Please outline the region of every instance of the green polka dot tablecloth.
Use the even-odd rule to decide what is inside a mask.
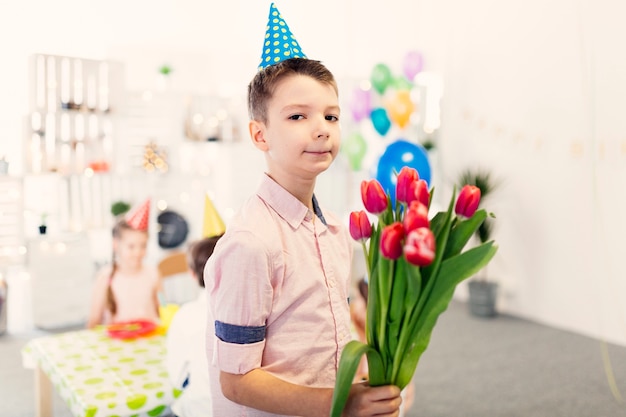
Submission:
[[[165,355],[165,336],[158,335],[125,341],[109,338],[102,328],[97,330],[86,330],[33,339],[22,350],[24,364],[37,365],[49,378],[55,388],[76,417],[99,417],[162,416],[170,413],[169,405],[181,392],[171,386],[164,363]]]

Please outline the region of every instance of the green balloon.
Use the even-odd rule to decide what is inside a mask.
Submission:
[[[387,65],[382,63],[380,63],[375,65],[372,71],[370,80],[374,88],[379,94],[383,94],[384,92],[391,82],[393,78],[391,71]]]
[[[394,88],[399,91],[406,90],[411,90],[413,87],[413,83],[409,80],[403,75],[402,75],[393,79],[392,84],[393,88]]]
[[[360,171],[361,167],[362,160],[365,155],[367,151],[367,143],[360,132],[353,132],[343,141],[341,149],[343,153],[347,156],[351,169],[355,171]]]

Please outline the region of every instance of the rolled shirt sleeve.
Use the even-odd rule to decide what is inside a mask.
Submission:
[[[244,231],[238,231],[223,237],[216,251],[205,267],[205,283],[207,287],[210,307],[215,327],[215,341],[213,363],[222,371],[235,374],[244,374],[262,365],[267,320],[272,308],[273,290],[271,283],[271,277],[273,273],[273,263],[265,245],[254,234]]]

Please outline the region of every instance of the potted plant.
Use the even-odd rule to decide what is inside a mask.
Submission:
[[[115,217],[119,216],[129,211],[130,207],[131,207],[129,203],[125,201],[120,200],[115,202],[111,205],[111,214]]]
[[[47,224],[46,222],[48,214],[47,212],[42,212],[40,215],[40,222],[38,228],[39,228],[39,232],[41,235],[45,235],[47,230]]]
[[[487,268],[485,267],[475,276],[468,281],[469,295],[469,300],[468,302],[470,311],[473,315],[481,317],[492,317],[496,315],[497,311],[496,307],[498,284],[490,279],[487,273]],[[484,204],[499,185],[490,172],[484,169],[476,168],[468,168],[461,172],[458,182],[460,187],[466,184],[475,186],[480,189],[481,195],[479,208],[484,208]],[[475,238],[482,244],[491,240],[494,228],[494,217],[491,213],[474,233]]]

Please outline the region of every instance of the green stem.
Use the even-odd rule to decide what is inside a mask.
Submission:
[[[414,334],[416,325],[418,322],[419,315],[431,292],[434,285],[435,279],[429,279],[425,288],[420,295],[416,308],[410,314],[406,323],[401,330],[397,348],[393,356],[393,361],[391,379],[391,383],[396,382],[406,347],[412,335]]]
[[[388,275],[383,274],[379,274],[380,294],[379,299],[380,307],[378,321],[378,329],[379,351],[383,357],[383,365],[385,368],[385,375],[387,375],[389,363],[388,360],[391,357],[388,349],[386,337],[387,325],[387,318],[389,309],[390,295],[390,280],[393,276],[394,264],[393,260],[385,259],[389,263],[388,270],[389,268]]]
[[[365,261],[367,269],[368,279],[369,280],[371,276],[371,271],[370,262],[368,262],[369,258],[368,250],[364,239],[362,239],[361,242],[362,247],[364,255],[366,262]]]

